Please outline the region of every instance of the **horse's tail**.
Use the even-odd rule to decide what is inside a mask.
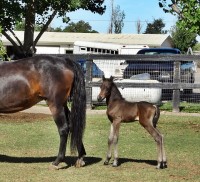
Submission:
[[[153,118],[153,124],[154,128],[156,128],[158,121],[158,120],[160,116],[160,110],[158,106],[157,105],[153,105],[155,108],[155,114]]]
[[[71,152],[73,152],[80,148],[82,144],[82,140],[85,127],[86,117],[86,94],[85,85],[84,74],[79,64],[74,62],[73,63],[74,79],[72,93],[72,97],[71,112],[70,116],[71,130]]]

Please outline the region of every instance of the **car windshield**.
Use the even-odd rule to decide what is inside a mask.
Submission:
[[[179,54],[181,53],[180,50],[172,48],[144,48],[146,49],[142,49],[137,52],[137,54],[141,54],[150,55],[162,54],[166,55],[167,53],[167,55],[172,54]]]
[[[148,55],[158,55],[156,54],[163,55],[167,55],[174,54],[176,53],[168,52],[146,52],[143,54]]]

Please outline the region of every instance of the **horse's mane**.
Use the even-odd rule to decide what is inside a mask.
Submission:
[[[115,99],[113,100],[117,99],[121,99],[125,100],[123,97],[116,84],[112,81],[112,86],[111,91],[112,99]]]

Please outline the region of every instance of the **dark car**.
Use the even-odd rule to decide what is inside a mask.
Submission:
[[[133,61],[129,60],[131,61],[125,61],[129,64],[128,65],[124,71],[123,77],[127,79],[127,78],[134,79],[134,77],[143,76],[143,74],[147,74],[149,75],[149,79],[161,81],[159,82],[173,82],[173,73],[174,67],[173,62],[167,61],[146,61],[142,62],[141,60],[139,61]],[[187,62],[183,61],[182,63],[181,61],[181,82],[190,83],[194,83],[194,73],[196,69],[196,65],[193,61],[189,61]],[[181,53],[179,49],[171,48],[147,48],[139,50],[137,54],[150,55],[158,55],[158,54],[162,55],[179,54]],[[193,90],[186,90],[187,92],[191,92]]]
[[[93,77],[97,78],[101,78],[104,74],[104,72],[100,69],[99,69],[97,65],[93,62],[92,65],[93,63],[92,68],[92,77],[95,78]],[[86,71],[86,60],[78,60],[78,62],[81,66],[84,72],[85,75]]]

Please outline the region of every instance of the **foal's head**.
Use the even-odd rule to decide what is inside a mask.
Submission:
[[[102,79],[103,81],[100,87],[100,89],[101,89],[99,94],[97,98],[97,99],[100,103],[102,101],[109,96],[110,96],[111,92],[111,89],[113,85],[113,79],[112,75],[110,78],[105,78],[103,75]]]

